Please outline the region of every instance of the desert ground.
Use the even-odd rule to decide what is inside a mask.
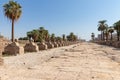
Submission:
[[[0,66],[0,80],[120,80],[120,49],[115,48],[101,45],[99,45],[92,43],[85,42],[81,43],[69,46],[51,49],[49,50],[42,51],[35,53],[28,53],[21,55],[13,56],[3,57],[4,61],[4,65],[2,66]]]

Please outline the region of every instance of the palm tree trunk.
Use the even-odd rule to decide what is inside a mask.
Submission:
[[[104,30],[103,32],[103,42],[104,40]]]
[[[117,32],[117,41],[119,41],[119,32]]]
[[[11,34],[12,38],[12,42],[14,42],[14,20],[12,20],[12,36]]]
[[[111,34],[111,42],[112,40],[112,32]]]
[[[118,31],[118,42],[119,40],[120,35]]]
[[[102,39],[102,30],[101,32],[101,41]]]
[[[109,33],[106,33],[106,39],[108,42]]]

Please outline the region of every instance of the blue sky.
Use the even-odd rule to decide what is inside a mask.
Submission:
[[[32,30],[32,29],[36,29],[42,26],[49,30],[50,33],[54,33],[58,36],[62,36],[60,35],[65,34],[67,35],[71,32],[73,32],[80,37],[84,39],[89,40],[92,32],[94,32],[96,35],[101,32],[98,32],[97,29],[98,21],[101,20],[107,20],[107,24],[110,26],[117,21],[120,20],[120,0],[14,0],[21,4],[22,8],[22,14],[20,18],[15,24],[15,36],[16,38],[26,36],[26,32]],[[9,1],[10,0],[0,0],[0,33],[6,37],[9,38],[11,37],[11,24],[10,20],[5,17],[3,11],[3,5]]]

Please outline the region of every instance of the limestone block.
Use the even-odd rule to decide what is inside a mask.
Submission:
[[[4,48],[4,54],[12,55],[23,54],[24,54],[24,50],[23,47],[20,47],[19,44],[20,43],[14,42],[9,44]]]
[[[44,43],[40,43],[38,44],[39,50],[47,50],[47,45]]]
[[[24,51],[27,52],[38,52],[39,50],[37,44],[36,44],[33,42],[28,42],[30,43],[26,43],[26,45],[24,47]]]

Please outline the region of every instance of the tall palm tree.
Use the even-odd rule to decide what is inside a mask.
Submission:
[[[65,34],[62,35],[63,41],[65,41],[65,36],[66,38]]]
[[[101,41],[103,39],[104,41],[104,31],[106,28],[107,24],[105,24],[106,20],[103,20],[98,22],[99,23],[98,26],[98,31],[101,31]]]
[[[12,1],[9,1],[9,2],[3,5],[4,11],[5,16],[12,21],[12,42],[14,42],[14,22],[18,20],[20,17],[22,12],[21,8],[22,8],[20,4],[16,2]]]
[[[107,41],[108,40],[109,32],[108,33],[109,28],[107,24],[106,23],[105,31],[104,29],[106,40]]]
[[[39,36],[40,42],[41,40],[44,41],[49,41],[50,38],[49,31],[44,28],[45,27],[40,27],[39,30]]]
[[[95,34],[93,33],[91,33],[91,37],[94,42]]]
[[[58,36],[59,37],[55,37],[55,38],[57,42],[62,41],[62,38]]]
[[[110,26],[108,31],[111,35],[111,42],[113,38],[112,35],[113,31],[114,33],[114,29],[111,27]]]
[[[120,38],[119,40],[120,34],[120,20],[115,23],[114,24],[114,29],[116,30],[117,34],[117,39],[119,42]]]
[[[103,29],[102,31],[101,27],[98,27],[98,31],[101,31],[101,41],[103,39],[102,35],[103,33]]]
[[[55,34],[53,32],[51,35],[51,41],[54,42],[55,40]]]
[[[44,33],[44,37],[46,42],[48,42],[50,37],[50,35],[47,29],[46,31],[45,29]]]
[[[32,37],[34,40],[35,43],[38,39],[39,35],[39,31],[37,30],[33,30],[32,33]]]
[[[77,40],[77,36],[73,34],[75,33],[71,32],[67,37],[67,40],[70,41],[76,41]]]
[[[40,42],[45,41],[45,31],[44,27],[40,27],[39,30],[39,40]]]
[[[32,31],[28,31],[30,32],[27,32],[27,36],[29,40],[30,41],[31,41],[32,35]]]

